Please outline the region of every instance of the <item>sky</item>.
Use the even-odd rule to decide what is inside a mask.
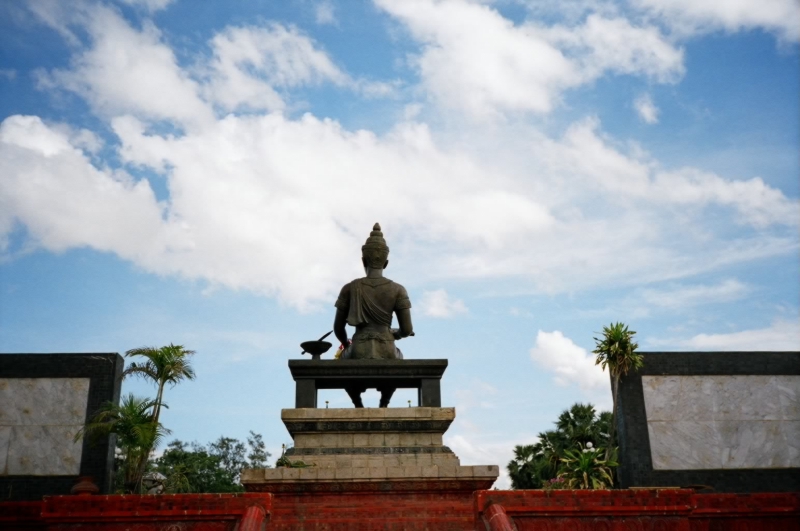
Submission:
[[[391,250],[387,275],[409,291],[416,336],[399,342],[406,358],[450,360],[442,382],[443,405],[456,407],[457,417],[444,439],[465,464],[507,464],[516,444],[530,444],[576,401],[611,409],[609,377],[593,361],[594,340],[605,325],[622,320],[636,332],[641,351],[714,350],[800,350],[800,99],[800,4],[795,0],[497,0],[321,0],[198,2],[186,0],[42,1],[0,3],[0,352],[115,352],[174,343],[193,350],[197,379],[167,390],[163,422],[177,439],[207,443],[222,435],[244,439],[250,429],[263,434],[274,459],[291,439],[280,421],[280,409],[293,407],[294,391],[286,360],[302,358],[299,345],[331,330],[337,291],[362,273],[359,248],[379,221]],[[151,384],[126,379],[122,392],[153,397]],[[343,390],[319,394],[330,407],[350,406]],[[400,389],[391,406],[407,408],[415,393]],[[371,390],[364,402],[377,406],[378,394]],[[496,486],[510,485],[504,472]]]

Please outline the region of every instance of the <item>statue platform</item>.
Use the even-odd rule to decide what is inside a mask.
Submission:
[[[317,389],[344,389],[350,386],[361,386],[369,388],[376,388],[380,386],[388,386],[398,388],[412,388],[418,390],[418,406],[423,407],[441,407],[440,381],[449,361],[445,359],[433,360],[289,360],[289,368],[296,383],[295,408],[317,408]]]
[[[302,461],[307,466],[300,468],[283,467],[243,471],[241,480],[247,492],[295,493],[365,491],[391,492],[406,491],[455,491],[470,492],[490,488],[500,473],[497,465],[464,466],[450,449],[443,445],[442,437],[455,417],[455,408],[412,407],[408,408],[352,408],[322,409],[302,408],[282,410],[281,418],[296,444],[285,453],[291,462]]]

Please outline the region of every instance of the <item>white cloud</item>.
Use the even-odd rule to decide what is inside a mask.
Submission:
[[[490,7],[476,3],[456,0],[437,2],[430,0],[376,0],[377,4],[406,25],[415,39],[424,46],[416,61],[425,87],[443,105],[463,109],[475,118],[494,118],[506,112],[526,111],[546,113],[553,109],[564,90],[590,82],[608,72],[649,76],[659,82],[675,82],[683,73],[683,53],[666,41],[656,27],[634,27],[624,18],[607,19],[593,13],[582,25],[545,27],[530,25],[516,26]]]
[[[643,94],[635,99],[634,104],[635,109],[643,121],[649,124],[653,124],[658,123],[660,110],[654,104],[650,95],[648,94]]]
[[[0,173],[3,177],[0,187],[0,228],[8,229],[15,218],[22,219],[38,244],[53,251],[85,246],[104,251],[111,251],[126,259],[140,263],[168,250],[162,223],[162,206],[157,203],[147,181],[133,181],[126,173],[97,170],[87,159],[82,151],[72,146],[68,135],[48,127],[37,117],[11,116],[0,124]]]
[[[318,49],[312,40],[294,28],[289,28],[277,23],[270,23],[262,27],[229,27],[212,38],[213,59],[208,67],[214,72],[206,88],[209,98],[230,112],[241,105],[251,109],[274,110],[284,108],[284,102],[274,88],[288,88],[328,81],[338,85],[345,85],[353,83],[332,61],[325,52]]]
[[[133,6],[142,7],[151,12],[163,10],[176,0],[120,0],[124,3]]]
[[[146,20],[141,31],[135,29],[117,12],[104,6],[63,15],[66,21],[45,19],[48,24],[58,26],[64,35],[69,34],[69,23],[84,27],[91,37],[91,45],[75,55],[70,69],[57,69],[48,73],[39,72],[40,89],[59,88],[74,92],[85,98],[100,115],[113,116],[129,113],[150,121],[169,120],[183,127],[197,128],[214,120],[213,103],[224,112],[239,110],[282,110],[287,105],[279,91],[301,86],[331,83],[358,91],[370,96],[386,96],[395,89],[391,83],[355,80],[339,69],[328,56],[308,37],[295,28],[273,23],[256,26],[225,28],[210,40],[211,58],[198,58],[194,73],[180,66],[171,48],[165,43],[159,30]]]
[[[92,43],[74,48],[73,68],[57,71],[47,78],[81,94],[112,128],[123,168],[136,167],[136,174],[163,180],[169,197],[158,203],[146,178],[138,180],[89,156],[102,146],[96,135],[31,117],[6,117],[0,147],[0,237],[7,237],[15,222],[27,226],[31,243],[53,251],[84,246],[115,253],[149,271],[207,281],[213,286],[253,290],[302,309],[331,301],[343,280],[359,273],[358,250],[374,221],[381,221],[394,252],[391,262],[398,279],[411,279],[423,288],[447,278],[512,280],[515,293],[577,291],[613,283],[624,286],[684,278],[734,263],[797,251],[798,203],[757,178],[738,181],[690,168],[666,171],[641,151],[625,152],[592,118],[574,123],[561,138],[550,138],[528,125],[465,128],[462,139],[435,132],[419,120],[419,107],[409,107],[407,117],[381,136],[366,130],[348,130],[336,121],[307,115],[291,119],[279,111],[292,88],[317,83],[357,86],[316,44],[297,30],[272,24],[224,30],[211,41],[212,57],[196,57],[201,67],[182,68],[155,26],[133,29],[113,10],[101,6],[83,15]],[[526,39],[530,28],[517,28],[491,10],[456,2],[408,4],[436,10],[443,6],[482,24],[488,19],[504,37]],[[247,76],[229,101],[218,95],[216,83],[227,83],[238,74]],[[467,308],[445,294],[435,313],[454,314]],[[721,208],[726,230],[719,230],[705,217],[708,206]],[[181,135],[154,132],[152,120],[162,120],[183,130]],[[106,193],[108,203],[126,214],[117,219],[100,208]],[[223,118],[214,114],[211,102],[234,111]],[[733,233],[727,230],[735,222],[759,228]],[[85,210],[58,206],[67,197],[70,205],[99,204]],[[243,101],[262,110],[235,114]],[[432,269],[414,258],[427,255],[438,264]]]
[[[324,0],[315,4],[315,19],[316,23],[321,25],[330,24],[334,25],[338,23],[335,12],[335,7],[330,0]]]
[[[734,279],[729,279],[714,285],[698,285],[676,286],[670,289],[655,290],[651,289],[642,290],[638,298],[648,305],[675,309],[679,309],[702,304],[707,304],[733,301],[741,298],[750,291],[746,285]]]
[[[583,391],[593,391],[610,387],[608,375],[595,362],[594,356],[588,353],[586,349],[578,346],[570,339],[564,336],[560,331],[546,332],[539,330],[537,334],[535,346],[531,349],[530,353],[532,360],[547,370],[555,373],[554,381],[561,386],[577,384]]]
[[[660,16],[677,31],[686,35],[721,29],[730,32],[759,28],[776,33],[781,39],[797,41],[800,37],[800,4],[795,0],[633,0],[633,4]]]
[[[70,70],[56,70],[42,77],[40,82],[44,88],[56,86],[78,93],[87,100],[98,113],[111,116],[123,113],[135,113],[152,120],[173,120],[183,125],[195,126],[212,121],[213,117],[210,109],[199,97],[197,84],[179,67],[173,51],[161,41],[160,31],[151,23],[146,21],[141,32],[133,29],[113,9],[97,7],[86,14],[85,26],[92,39],[92,46],[75,55]]]
[[[424,292],[420,303],[420,307],[423,314],[427,316],[439,318],[445,318],[452,317],[458,314],[463,314],[469,311],[462,300],[451,298],[443,288],[437,290]]]
[[[633,25],[626,18],[606,18],[597,14],[590,14],[582,25],[569,27],[561,25],[539,29],[549,42],[559,47],[579,66],[584,83],[594,80],[607,72],[645,76],[662,83],[677,82],[684,73],[683,52],[665,39],[658,28],[653,26],[638,27]]]
[[[674,342],[668,341],[656,341],[655,344],[675,344],[681,348],[701,350],[738,351],[800,351],[800,325],[798,321],[777,320],[770,327],[759,329],[754,329],[722,334],[699,334],[687,340]]]
[[[745,180],[728,180],[712,173],[692,168],[665,171],[646,158],[636,154],[628,155],[621,152],[598,134],[599,122],[593,118],[571,125],[561,141],[545,140],[538,152],[541,159],[554,172],[564,175],[568,172],[575,178],[584,178],[589,186],[598,187],[621,197],[637,198],[656,203],[701,207],[714,204],[733,207],[740,216],[739,222],[764,227],[772,224],[795,225],[800,221],[800,203],[786,197],[781,191],[771,187],[758,177]]]
[[[499,465],[499,477],[491,488],[510,489],[511,483],[505,465],[512,459],[514,445],[520,443],[512,440],[496,441],[481,441],[479,436],[471,433],[468,438],[460,434],[445,434],[444,443],[459,457],[461,464],[466,466],[481,465]]]

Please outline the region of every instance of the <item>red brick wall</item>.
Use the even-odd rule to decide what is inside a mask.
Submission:
[[[476,529],[495,531],[652,531],[713,531],[720,530],[751,531],[800,531],[800,493],[726,494],[697,494],[690,490],[660,490],[568,491],[480,491],[475,494]]]
[[[360,492],[313,494],[275,494],[270,531],[365,531],[369,530],[414,531],[430,530],[443,531],[470,531],[474,529],[472,492],[411,492]]]
[[[42,502],[0,502],[0,530],[36,530],[217,531],[365,531],[369,530],[412,531],[534,531],[800,531],[800,493],[726,494],[697,494],[689,490],[543,491],[478,491],[474,493],[454,490],[384,492],[372,490],[360,492],[269,493],[138,496],[68,496],[48,497]]]
[[[45,497],[42,502],[14,502],[0,503],[0,529],[7,530],[26,529],[69,530],[150,531],[234,531],[238,523],[240,531],[260,531],[268,521],[273,497],[269,494],[249,494],[238,494],[128,495],[91,496],[59,496]],[[35,518],[34,513],[38,507],[39,516]]]

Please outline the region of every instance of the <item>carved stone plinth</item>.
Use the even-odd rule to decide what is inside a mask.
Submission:
[[[453,490],[473,491],[490,488],[500,473],[497,465],[463,466],[456,455],[442,443],[442,437],[455,417],[455,408],[418,407],[412,408],[317,409],[305,408],[282,410],[282,418],[296,445],[285,453],[292,462],[301,461],[308,466],[300,468],[284,467],[243,471],[241,481],[247,491],[268,492],[416,491]]]
[[[289,360],[289,368],[296,383],[295,408],[317,408],[317,390],[322,389],[344,389],[350,386],[373,388],[388,386],[396,388],[410,388],[418,390],[418,407],[441,407],[440,381],[448,363],[447,359],[429,360],[369,360]]]

